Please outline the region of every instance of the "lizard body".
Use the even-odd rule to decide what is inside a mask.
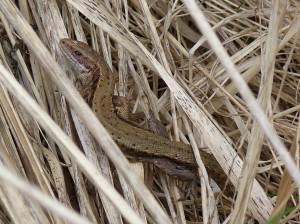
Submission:
[[[127,157],[142,161],[151,162],[168,174],[178,179],[190,182],[197,180],[197,164],[191,146],[180,142],[171,141],[163,137],[135,126],[133,126],[124,121],[115,113],[115,109],[112,101],[116,77],[116,73],[112,71],[96,52],[86,44],[82,42],[69,39],[61,39],[60,46],[67,59],[71,63],[73,68],[77,71],[80,82],[81,81],[79,90],[98,118],[103,125],[108,131]],[[215,158],[209,153],[200,150],[200,154],[208,173],[217,183],[223,189],[227,176]],[[225,190],[226,195],[232,195],[234,191],[233,185],[229,183]]]

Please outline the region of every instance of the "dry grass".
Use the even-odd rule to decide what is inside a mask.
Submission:
[[[296,167],[299,153],[299,55],[299,2],[290,0],[258,1],[253,0],[239,1],[199,1],[198,5],[201,11],[188,0],[183,1],[188,7],[178,1],[132,1],[100,3],[96,0],[53,0],[43,1],[35,0],[19,1],[18,6],[24,21],[8,0],[2,0],[0,7],[1,31],[1,45],[0,88],[0,140],[0,176],[1,180],[0,197],[0,223],[89,223],[79,217],[78,213],[94,223],[122,223],[122,217],[132,223],[217,223],[221,222],[242,223],[263,222],[267,220],[271,223],[297,223],[299,219],[298,189],[300,180],[299,171]],[[171,137],[175,140],[191,143],[201,168],[201,198],[178,202],[183,193],[178,187],[185,189],[186,184],[167,177],[151,166],[138,164],[136,170],[145,181],[152,194],[132,171],[107,133],[93,115],[65,75],[61,67],[73,78],[72,72],[65,63],[58,46],[59,40],[67,37],[87,42],[102,54],[106,61],[119,72],[119,80],[115,91],[133,101],[135,112],[143,111],[147,117],[152,114],[166,124]],[[234,200],[212,192],[197,149],[206,145],[218,160],[237,188],[237,195]],[[37,186],[44,194],[32,186],[24,183],[18,176]],[[125,199],[107,182],[112,182]],[[105,153],[119,170],[109,163]],[[20,37],[23,41],[13,48]],[[7,168],[17,174],[8,173]],[[254,98],[258,99],[260,108]],[[44,45],[50,50],[51,56]]]

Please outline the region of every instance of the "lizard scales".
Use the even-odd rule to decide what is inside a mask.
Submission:
[[[81,93],[100,121],[125,154],[127,156],[139,160],[151,162],[159,167],[168,174],[185,181],[195,181],[197,169],[198,166],[194,157],[191,146],[180,142],[172,141],[148,131],[131,125],[120,119],[115,112],[112,100],[115,85],[116,75],[101,58],[100,55],[86,44],[82,42],[69,39],[61,39],[60,46],[68,61],[72,64],[73,69],[77,72],[81,82]],[[200,150],[200,154],[208,173],[217,183],[222,189],[228,177],[212,154]],[[225,190],[226,195],[232,195],[234,191],[233,185],[229,183]]]

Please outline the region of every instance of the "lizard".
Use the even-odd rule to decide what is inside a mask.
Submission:
[[[126,156],[130,159],[134,159],[143,162],[148,162],[153,164],[162,170],[167,174],[177,179],[193,183],[198,180],[197,170],[198,166],[195,159],[191,146],[182,142],[175,142],[151,132],[132,125],[122,119],[116,114],[113,99],[115,85],[117,77],[117,73],[110,68],[97,52],[88,45],[82,42],[66,38],[60,40],[59,44],[62,51],[72,68],[77,74],[75,85],[94,113]],[[226,186],[227,176],[213,155],[200,149],[200,155],[208,173],[216,182],[226,195],[231,196],[234,194],[234,187],[230,180]]]

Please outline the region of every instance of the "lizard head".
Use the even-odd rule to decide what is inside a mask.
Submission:
[[[86,44],[82,42],[65,38],[66,39],[61,39],[59,43],[61,49],[63,53],[71,64],[71,66],[75,68],[78,72],[83,73],[87,73],[93,70],[97,65],[97,60],[99,57],[98,53]]]

